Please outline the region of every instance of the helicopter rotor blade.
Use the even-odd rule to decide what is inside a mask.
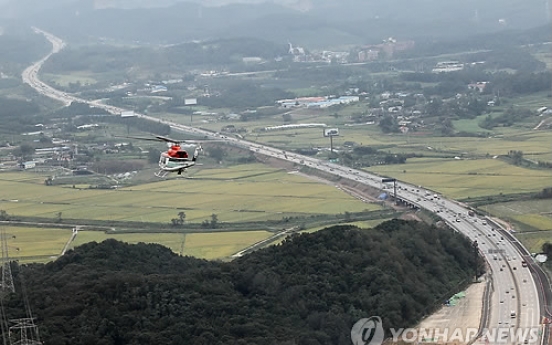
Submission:
[[[113,137],[122,138],[128,138],[141,140],[152,141],[161,141],[160,139],[156,138],[141,137],[133,136],[115,136]]]
[[[175,144],[186,142],[186,140],[175,140],[168,137],[157,135],[155,135],[155,138],[160,141],[163,141],[171,143],[177,143]]]
[[[212,139],[203,139],[205,140],[199,139],[193,139],[185,140],[187,139],[178,140],[163,136],[159,135],[151,135],[154,137],[149,137],[127,136],[116,136],[114,137],[125,138],[129,138],[141,140],[152,141],[161,141],[169,143],[180,144],[187,143],[185,144],[189,144],[202,145],[199,143],[204,142],[220,142],[224,140]]]
[[[164,142],[177,144],[186,142],[186,140],[177,140],[167,137],[159,135],[152,135],[152,137],[148,137],[130,136],[116,136],[114,137],[127,138],[136,139],[140,140],[151,141]]]

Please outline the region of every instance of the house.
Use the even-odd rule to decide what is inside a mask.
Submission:
[[[393,113],[397,113],[401,111],[402,111],[402,106],[392,106],[387,109],[388,112]]]
[[[21,163],[21,168],[25,169],[29,169],[37,167],[36,166],[36,162],[34,161],[29,161]]]
[[[134,112],[135,111],[125,111],[121,112],[120,116],[123,117],[134,117],[136,116]]]
[[[260,63],[264,60],[260,57],[243,57],[242,60],[242,62],[247,64],[252,63]]]
[[[485,87],[488,83],[489,82],[476,82],[478,83],[474,83],[468,84],[468,89],[471,90],[477,91],[480,93],[482,93],[484,91]]]
[[[167,92],[168,90],[169,89],[165,86],[161,85],[152,85],[151,88],[151,93]]]
[[[450,72],[462,70],[464,68],[464,64],[459,62],[460,61],[445,61],[443,62],[438,62],[434,68],[432,70],[433,73]]]

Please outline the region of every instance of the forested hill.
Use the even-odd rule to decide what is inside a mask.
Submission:
[[[459,291],[471,280],[475,260],[470,242],[457,233],[410,221],[392,220],[370,230],[362,230],[352,226],[337,226],[309,234],[296,235],[279,245],[258,251],[229,263],[213,262],[175,255],[163,246],[147,244],[129,245],[113,240],[80,246],[55,262],[44,265],[36,264],[13,269],[16,283],[23,276],[31,307],[41,329],[41,335],[46,344],[144,344],[350,344],[350,329],[358,319],[375,315],[382,316],[385,328],[411,326],[444,301],[446,297]],[[23,309],[18,296],[12,296],[4,303],[11,318],[24,316],[15,312]]]

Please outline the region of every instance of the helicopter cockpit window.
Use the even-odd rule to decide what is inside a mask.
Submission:
[[[178,151],[177,153],[177,157],[180,158],[187,158],[188,156],[186,151]]]

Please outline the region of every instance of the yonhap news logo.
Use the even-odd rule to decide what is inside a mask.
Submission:
[[[354,345],[382,345],[384,338],[384,331],[381,318],[378,316],[371,316],[373,317],[365,318],[361,319],[355,323],[351,330],[351,338]]]
[[[524,344],[533,345],[538,344],[540,335],[540,327],[509,327],[487,328],[482,329],[476,328],[448,328],[388,328],[390,338],[388,339],[391,344],[416,344],[423,343],[430,344],[463,343],[465,344],[478,338],[483,339],[494,344]],[[385,333],[380,316],[372,316],[370,317],[361,319],[354,324],[351,330],[351,340],[354,345],[382,345],[385,339]]]

